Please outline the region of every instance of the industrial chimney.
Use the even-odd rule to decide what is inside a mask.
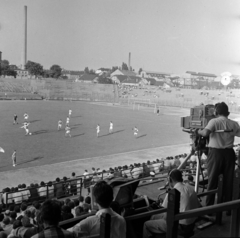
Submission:
[[[23,28],[24,26],[23,30],[24,34],[23,42],[23,46],[22,61],[22,69],[26,69],[25,68],[27,60],[27,6],[24,6],[24,24]]]
[[[128,69],[131,70],[131,52],[129,52],[129,58],[128,65]]]

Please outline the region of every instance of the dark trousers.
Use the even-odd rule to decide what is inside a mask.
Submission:
[[[223,173],[223,202],[232,201],[233,179],[235,164],[235,158],[236,158],[234,150],[232,148],[228,149],[221,149],[209,148],[209,151],[207,160],[208,182],[208,190],[212,190],[217,188],[218,186],[218,176]],[[208,195],[206,199],[206,205],[209,206],[214,204],[215,198],[215,194],[211,195]]]

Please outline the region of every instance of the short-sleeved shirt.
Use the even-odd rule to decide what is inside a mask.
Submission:
[[[206,129],[210,130],[211,132],[209,136],[210,140],[209,141],[209,145],[207,145],[211,148],[225,149],[226,148],[233,148],[234,141],[234,137],[236,136],[240,137],[240,127],[238,123],[223,116],[218,116],[220,117],[216,118],[210,120],[205,128]],[[224,132],[216,133],[214,132],[218,130],[233,130],[233,132]]]

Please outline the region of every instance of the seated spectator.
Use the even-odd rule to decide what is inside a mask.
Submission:
[[[71,212],[71,209],[68,205],[64,205],[63,207],[62,205],[62,221],[67,220],[75,217],[73,215]]]
[[[41,201],[44,201],[46,199],[47,195],[47,188],[44,182],[43,181],[40,183],[40,187],[38,189],[38,193]]]
[[[59,238],[74,238],[73,234],[70,232],[60,228],[59,226],[59,222],[61,219],[61,207],[59,202],[54,200],[48,200],[43,203],[43,204],[40,211],[40,218],[42,225],[43,223],[44,230],[37,234],[31,237],[34,238],[50,237]]]
[[[17,220],[20,220],[20,222],[23,216],[24,216],[25,212],[27,209],[28,205],[26,203],[22,203],[20,209],[21,210],[20,214],[17,218]]]
[[[12,233],[14,237],[25,238],[30,238],[36,234],[37,234],[38,230],[37,227],[36,227],[30,223],[30,221],[29,217],[25,216],[21,219],[22,226],[21,226],[14,230],[14,232]]]
[[[20,208],[20,206],[18,205],[17,204],[14,208],[15,213],[16,211],[17,217],[16,218],[20,216],[21,215],[20,211],[21,213]]]
[[[3,220],[3,223],[2,228],[5,234],[9,235],[11,231],[13,228],[13,224],[10,223],[10,218],[9,217],[5,217]]]
[[[3,230],[3,228],[2,230],[3,224],[4,214],[0,213],[0,231]]]
[[[75,209],[75,205],[74,201],[70,201],[68,204],[69,208],[70,207],[72,215],[73,215],[74,218],[75,216],[75,211],[74,207]]]
[[[13,228],[10,233],[7,237],[10,238],[18,237],[17,236],[16,232],[17,228],[21,227],[22,225],[21,221],[17,220],[13,223]]]
[[[18,191],[18,187],[15,187],[14,193],[12,193],[12,197],[14,201],[15,204],[21,204],[23,200],[22,197],[22,193]]]
[[[9,205],[8,209],[11,213],[12,210],[13,212],[15,207],[14,204],[10,204],[12,205]]]
[[[83,207],[78,206],[77,208],[76,206],[75,213],[75,217],[78,217],[83,215],[88,214],[88,212],[84,212],[84,211]]]
[[[79,196],[79,206],[81,206],[81,208],[84,202],[84,197],[83,196]]]
[[[89,196],[87,196],[84,201],[86,201],[84,202],[90,205],[91,205],[91,197]]]
[[[64,196],[64,194],[63,183],[59,181],[61,180],[58,178],[56,178],[56,183],[54,185],[54,192],[56,197],[59,198]]]
[[[77,179],[74,172],[73,171],[70,183],[70,193],[74,195],[77,195],[77,180],[75,179]]]
[[[95,235],[99,234],[100,230],[100,218],[101,214],[106,213],[110,214],[111,216],[111,232],[110,237],[113,238],[125,238],[126,236],[126,224],[124,218],[119,215],[110,208],[113,198],[113,190],[111,186],[109,185],[104,181],[100,181],[94,186],[93,191],[93,195],[97,204],[98,204],[99,210],[96,214],[96,215],[88,217],[70,229],[74,232],[76,236],[81,237]]]
[[[122,169],[122,176],[125,178],[131,177],[130,170],[127,165],[124,165]]]
[[[112,179],[110,178],[114,178],[114,169],[113,168],[109,168],[109,172],[107,176],[107,178]]]
[[[122,175],[121,171],[119,171],[118,167],[115,167],[114,170],[114,175],[115,179],[117,177],[122,177]]]
[[[67,205],[68,205],[71,200],[70,198],[66,198],[64,201],[64,204]]]
[[[11,211],[13,212],[10,212],[10,224],[12,224],[16,221],[17,213],[15,211]]]
[[[64,195],[68,195],[69,193],[69,189],[70,185],[67,177],[64,176],[63,179],[63,185],[62,183],[63,187]]]
[[[6,217],[10,218],[10,210],[6,210],[4,214],[6,219]]]
[[[195,192],[193,187],[185,184],[183,182],[182,174],[180,170],[176,169],[174,169],[169,173],[168,178],[170,188],[174,188],[178,190],[180,193],[181,198],[180,199],[180,212],[182,212],[201,207],[200,206],[200,204],[198,200],[196,192]],[[152,219],[144,223],[143,234],[143,238],[147,238],[151,237],[155,234],[159,234],[166,233],[167,230],[166,213],[161,213],[163,214],[154,215],[150,218]],[[187,225],[194,224],[194,223],[196,219],[195,217],[191,218],[185,219],[179,221],[180,226],[182,229]],[[168,194],[167,194],[162,205],[163,207],[167,208],[168,204]]]
[[[174,167],[178,168],[181,164],[181,163],[178,156],[175,156],[174,161]]]

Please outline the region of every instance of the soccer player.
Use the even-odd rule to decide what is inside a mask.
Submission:
[[[66,122],[66,127],[69,127],[70,119],[71,118],[67,117]]]
[[[71,132],[70,134],[71,130],[70,132],[71,128],[68,126],[67,125],[65,129],[66,133],[65,131],[65,136],[71,137]]]
[[[100,129],[100,125],[98,124],[96,128],[97,132],[97,137],[99,137]]]
[[[135,125],[134,130],[134,136],[137,137],[138,133],[138,129]]]
[[[113,125],[112,121],[110,121],[109,132],[110,133],[114,132],[113,131]]]
[[[70,108],[69,113],[69,119],[71,117],[72,111]]]
[[[29,116],[26,112],[24,115],[24,121],[27,121],[29,117]]]
[[[14,115],[13,120],[13,124],[18,124],[17,118],[19,117],[15,114]]]
[[[30,124],[31,123],[24,122],[24,125],[21,127],[19,128],[24,128],[26,133],[25,136],[27,135],[31,135],[31,133],[29,131],[28,127]]]
[[[62,126],[62,121],[60,119],[58,122],[58,131],[61,130]]]
[[[12,155],[12,159],[13,165],[14,168],[17,164],[16,163],[16,151],[15,149]]]

